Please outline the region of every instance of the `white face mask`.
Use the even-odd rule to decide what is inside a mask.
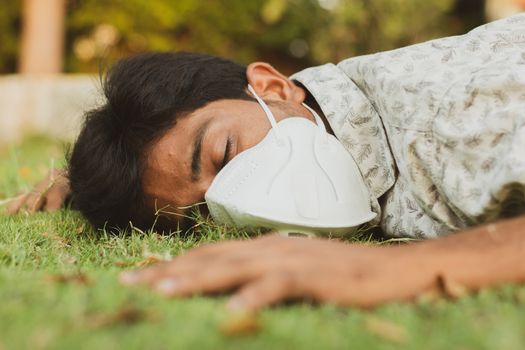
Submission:
[[[376,214],[371,211],[368,189],[364,183],[355,161],[338,140],[327,132],[321,119],[313,109],[303,104],[315,117],[317,125],[303,117],[289,117],[277,123],[272,113],[266,104],[255,92],[252,87],[248,86],[249,91],[253,94],[265,112],[271,124],[272,128],[261,142],[237,155],[218,173],[204,196],[210,212],[216,222],[243,228],[265,227],[284,232],[299,232],[308,234],[325,233],[348,233],[354,228],[373,219]]]

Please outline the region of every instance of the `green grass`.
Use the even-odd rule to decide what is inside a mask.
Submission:
[[[228,335],[221,331],[224,324],[236,323],[224,307],[224,297],[209,298],[199,297],[182,300],[167,300],[146,290],[120,287],[117,281],[117,274],[124,269],[147,263],[150,256],[168,257],[205,242],[242,237],[247,237],[241,232],[228,232],[204,221],[199,227],[199,234],[185,239],[140,232],[118,237],[91,230],[76,212],[63,210],[53,214],[19,215],[12,218],[0,213],[0,349],[129,349],[136,348],[159,349],[342,349],[525,349],[525,286],[509,286],[483,291],[456,301],[441,299],[413,304],[389,304],[371,311],[296,303],[265,310],[256,317],[261,330],[248,334]],[[28,188],[45,173],[51,164],[62,164],[62,147],[44,139],[33,138],[21,144],[0,150],[0,201]]]

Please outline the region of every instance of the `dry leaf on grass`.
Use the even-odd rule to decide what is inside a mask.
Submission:
[[[160,257],[153,255],[149,255],[151,256],[148,256],[144,259],[140,261],[135,263],[134,266],[140,268],[140,267],[144,267],[159,263],[164,261],[166,260],[161,257]]]
[[[77,235],[78,233],[79,235],[84,233],[85,226],[84,225],[80,225],[82,226],[77,227],[75,231]]]
[[[236,336],[256,333],[262,329],[262,325],[255,313],[251,312],[246,312],[240,313],[233,314],[227,319],[220,324],[220,329],[221,333],[227,336]]]
[[[92,315],[88,317],[88,323],[90,327],[95,328],[109,327],[117,325],[131,325],[142,322],[151,321],[155,321],[159,319],[156,315],[134,307],[124,306],[112,312],[107,313],[103,313]]]
[[[133,261],[117,261],[113,262],[114,265],[118,267],[133,267],[140,268],[145,267],[159,263],[165,261],[165,259],[157,257],[158,256],[149,256],[144,259],[137,262]]]
[[[114,261],[113,264],[114,266],[121,267],[131,267],[136,262],[130,261]]]
[[[452,279],[441,274],[436,277],[436,283],[433,289],[430,289],[422,293],[416,297],[416,301],[423,303],[434,302],[443,298],[447,298],[455,300],[468,295],[469,291],[468,288]]]
[[[368,316],[365,320],[365,327],[367,331],[377,336],[395,343],[405,343],[407,339],[407,333],[405,328],[388,320],[373,316]]]
[[[87,275],[80,272],[76,272],[74,273],[53,274],[46,276],[46,282],[67,284],[72,283],[82,285],[89,285],[92,281]]]
[[[47,232],[43,232],[42,235],[44,237],[49,238],[56,242],[60,247],[68,247],[70,246],[70,242],[66,238],[53,234],[51,234]]]
[[[453,299],[457,299],[462,297],[468,294],[468,290],[466,287],[450,278],[449,278],[441,274],[437,276],[437,286],[441,293],[448,297]]]

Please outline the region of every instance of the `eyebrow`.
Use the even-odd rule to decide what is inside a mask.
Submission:
[[[193,182],[198,181],[200,177],[201,167],[201,160],[202,146],[203,140],[211,120],[211,119],[204,123],[198,128],[193,144],[193,148],[191,166],[191,178]]]

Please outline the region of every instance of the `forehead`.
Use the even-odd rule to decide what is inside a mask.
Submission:
[[[205,192],[212,179],[206,177],[198,181],[192,180],[192,157],[194,141],[199,130],[204,124],[209,123],[209,130],[206,137],[213,138],[217,130],[233,130],[237,133],[244,133],[246,128],[251,128],[246,122],[239,123],[248,114],[254,114],[253,110],[259,109],[255,102],[240,100],[220,100],[212,102],[177,120],[176,124],[152,145],[146,153],[145,157],[142,180],[143,190],[150,206],[169,205],[176,207],[185,207],[202,201]]]
[[[191,175],[191,157],[193,138],[200,118],[193,118],[192,114],[180,119],[179,121],[149,148],[145,156],[142,182],[143,190],[148,200],[148,204],[157,208],[169,205],[175,208],[189,205],[199,201],[195,194],[198,189],[198,184],[192,182]]]

